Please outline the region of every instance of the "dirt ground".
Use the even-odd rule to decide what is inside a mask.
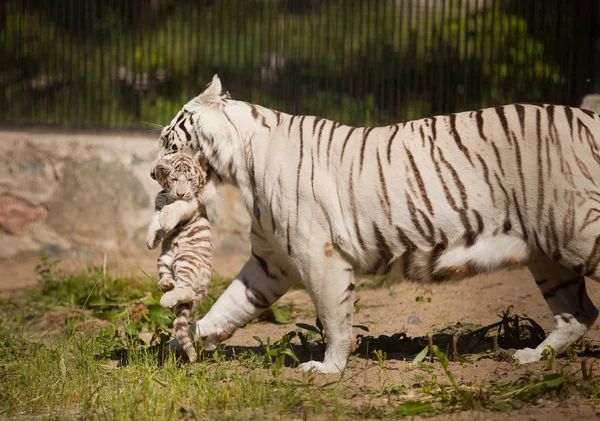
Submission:
[[[354,323],[367,326],[373,336],[403,332],[412,337],[424,335],[433,330],[459,322],[485,325],[497,322],[502,311],[512,306],[515,313],[532,317],[548,332],[554,323],[546,304],[527,270],[522,269],[475,277],[458,283],[430,286],[428,290],[416,284],[404,283],[372,289],[358,289],[357,294],[361,308],[355,316]],[[576,403],[539,402],[539,404],[508,413],[477,411],[434,417],[434,419],[473,420],[491,420],[510,419],[514,421],[537,420],[600,419],[600,408],[581,407]],[[414,375],[419,373],[418,368],[405,361],[390,359],[384,363],[388,374],[383,380],[376,362],[352,356],[346,373],[348,386],[365,387],[376,387],[381,380],[390,384],[411,384]],[[461,382],[482,382],[487,379],[500,380],[515,379],[524,374],[544,372],[547,368],[543,362],[517,367],[510,363],[485,359],[472,363],[450,363],[450,369]],[[0,296],[11,296],[26,287],[36,286],[34,268],[39,262],[38,256],[0,263]],[[253,323],[235,333],[226,344],[233,346],[256,346],[253,336],[276,339],[295,328],[294,324],[280,325],[265,323]],[[280,304],[291,304],[300,311],[294,322],[314,323],[314,309],[305,290],[292,290],[280,300]],[[107,266],[111,274],[124,274],[139,273],[138,265],[151,274],[155,273],[155,260],[150,258],[135,262],[107,257]],[[245,256],[223,259],[215,258],[215,270],[228,277],[233,276],[244,261]],[[600,305],[600,285],[588,280],[587,288],[592,301]],[[600,325],[590,329],[587,339],[592,345],[600,345]],[[83,262],[65,261],[62,267],[66,270],[81,270],[85,266]],[[561,357],[557,362],[574,371],[580,367]],[[431,297],[431,302],[416,302],[416,296]],[[410,316],[417,316],[421,322],[412,325],[408,321]],[[289,368],[286,373],[290,376],[298,376],[297,370]],[[379,405],[387,398],[381,397],[382,402],[370,402]],[[103,265],[103,258],[95,262]],[[437,377],[445,378],[441,371]]]

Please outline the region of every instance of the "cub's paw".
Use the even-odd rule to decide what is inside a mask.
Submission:
[[[159,218],[159,222],[160,226],[165,232],[169,232],[174,229],[177,224],[179,223],[179,219],[173,213],[163,210],[160,214]]]
[[[163,229],[158,228],[157,230],[149,230],[148,235],[147,233],[146,244],[147,248],[151,250],[155,249],[162,240],[164,238],[165,232]]]
[[[160,305],[165,308],[173,308],[178,305],[193,302],[195,297],[193,290],[186,288],[177,288],[167,292],[161,297],[160,301]]]
[[[517,350],[513,356],[514,360],[518,360],[519,364],[525,364],[538,361],[542,358],[541,354],[534,349],[530,348],[526,348],[519,350]]]
[[[175,286],[175,283],[173,279],[169,278],[164,278],[159,280],[158,284],[157,284],[159,291],[163,292],[167,292],[173,290]]]

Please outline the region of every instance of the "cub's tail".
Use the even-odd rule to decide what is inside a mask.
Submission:
[[[191,304],[186,303],[178,306],[176,310],[176,317],[174,321],[174,327],[176,339],[178,340],[180,345],[186,354],[190,362],[195,362],[197,358],[196,350],[193,343],[190,338],[188,328],[188,320],[191,309]]]

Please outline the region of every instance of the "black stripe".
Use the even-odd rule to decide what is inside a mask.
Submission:
[[[374,232],[380,259],[386,267],[389,265],[393,258],[393,254],[383,235],[376,222],[373,222],[373,230]]]
[[[363,136],[363,141],[361,150],[360,155],[360,163],[359,174],[362,174],[364,159],[364,154],[366,147],[367,139],[373,128],[371,127],[364,129]]]
[[[252,249],[252,256],[257,260],[263,271],[269,278],[275,279],[275,276],[270,273],[266,260],[259,256]]]
[[[410,164],[413,172],[416,178],[419,189],[421,193],[422,198],[425,203],[430,214],[434,216],[434,211],[430,199],[429,199],[425,185],[419,169],[415,162],[414,158],[411,152],[407,149],[405,144],[405,151],[409,159]]]
[[[301,169],[303,161],[303,129],[304,115],[300,120],[299,125],[300,147],[300,155],[297,173],[296,199],[296,223],[298,226],[299,220],[299,207],[300,191],[299,189],[300,185],[300,181]]]
[[[357,236],[357,238],[362,250],[366,249],[365,248],[365,244],[361,234],[358,219],[358,212],[354,192],[354,180],[353,173],[354,163],[351,164],[349,184],[350,192],[350,199],[354,225]]]
[[[380,155],[378,150],[377,157],[377,159],[379,172],[380,182],[382,187],[382,191],[384,195],[385,202],[388,208],[388,213],[390,216],[390,221],[391,219],[391,204],[388,193],[387,186],[387,185],[383,171]]]
[[[521,134],[524,139],[525,136],[525,108],[523,105],[517,104],[515,106],[517,113],[521,129]]]
[[[480,162],[481,165],[483,170],[484,178],[490,190],[491,200],[492,198],[492,203],[495,207],[496,204],[494,190],[494,188],[490,180],[489,175],[489,171],[487,165],[483,159],[478,153],[477,157]]]
[[[286,228],[287,250],[289,256],[291,256],[292,252],[291,248],[290,235],[290,229],[289,212],[288,215],[288,219]]]
[[[249,302],[255,307],[261,309],[267,309],[270,305],[269,301],[264,294],[256,289],[249,287],[249,283],[245,278],[241,277],[241,281],[246,288],[246,296]]]
[[[190,142],[192,138],[190,133],[189,133],[185,127],[185,120],[182,120],[178,127],[185,133],[186,140],[188,143]]]
[[[399,125],[398,123],[395,127],[394,131],[390,137],[388,141],[387,154],[388,164],[391,164],[391,150],[394,139],[399,130]]]
[[[458,147],[463,153],[467,158],[469,162],[473,165],[473,161],[472,160],[469,152],[462,142],[460,134],[458,132],[456,125],[456,114],[452,113],[454,114],[450,114],[450,132],[454,140]]]
[[[523,170],[521,153],[519,143],[515,136],[515,152],[519,177],[520,178],[523,197],[523,205],[525,211],[527,208],[527,198],[525,180]]]
[[[476,113],[476,118],[479,135],[483,140],[487,142],[488,140],[484,133],[484,121],[482,116],[483,110],[478,110]]]
[[[343,158],[346,146],[349,139],[351,135],[356,128],[354,127],[352,127],[349,131],[344,141],[341,153],[341,156],[340,161],[343,161]]]
[[[298,116],[291,116],[289,123],[288,130],[288,135],[291,135],[291,129],[294,119]]]
[[[323,119],[322,122],[324,123],[322,123],[318,133],[317,142],[317,158],[320,159],[320,147],[322,135],[322,132],[324,127],[327,122],[327,120]]]
[[[520,208],[519,204],[517,199],[515,190],[513,189],[512,191],[515,208],[523,233],[524,239],[528,239],[528,234]]]
[[[504,108],[505,107],[501,106],[500,107],[496,107],[494,108],[503,128],[507,140],[512,146],[512,140],[510,136],[507,119],[505,113]]]
[[[335,122],[333,122],[329,138],[327,150],[327,165],[329,169],[330,161],[330,152],[332,144],[334,132],[340,125],[341,127],[341,123]]]
[[[318,117],[314,117],[313,127],[313,131],[312,135],[314,138],[316,131],[316,127],[320,120],[321,122],[322,118]]]
[[[281,117],[281,113],[277,111],[272,111],[276,114],[277,122],[277,126],[281,125],[280,124]]]
[[[499,151],[497,147],[493,141],[492,140],[492,145],[497,161],[499,167],[502,175],[504,177],[505,175]]]

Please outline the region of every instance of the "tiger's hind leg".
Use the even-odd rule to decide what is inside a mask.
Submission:
[[[172,265],[173,261],[173,257],[171,252],[168,252],[161,254],[157,262],[159,278],[158,285],[158,289],[162,292],[167,292],[171,290],[175,287],[175,281],[173,277]]]
[[[534,277],[537,284],[554,315],[555,323],[553,330],[543,342],[534,349],[528,348],[517,351],[514,356],[522,364],[537,361],[542,358],[542,352],[547,345],[551,346],[558,355],[563,353],[570,344],[582,338],[595,321],[598,315],[598,311],[588,296],[584,276],[556,262],[540,251],[529,261],[528,268]]]

